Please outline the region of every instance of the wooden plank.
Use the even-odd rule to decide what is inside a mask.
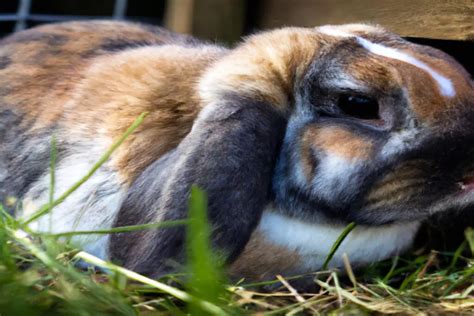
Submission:
[[[165,26],[170,29],[177,32],[191,34],[197,37],[213,41],[219,41],[227,43],[231,43],[237,41],[242,34],[245,20],[245,0],[168,0],[165,15]]]
[[[193,22],[194,6],[194,0],[168,0],[166,3],[164,22],[165,27],[176,32],[188,34],[192,34],[193,29],[192,26]]]
[[[272,28],[285,25],[306,26],[310,27],[327,24],[336,24],[362,22],[378,23],[403,36],[419,37],[439,39],[474,40],[474,0],[354,0],[295,0],[291,1],[281,0],[262,0],[259,28]]]
[[[244,26],[245,12],[245,0],[197,0],[195,4],[193,26],[193,34],[198,37],[211,40],[224,41],[222,42],[231,43],[237,41],[242,34]]]

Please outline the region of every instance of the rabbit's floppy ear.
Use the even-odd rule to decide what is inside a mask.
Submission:
[[[315,52],[314,34],[305,30],[299,32],[286,30],[262,35],[250,39],[239,48],[211,68],[200,81],[199,87],[204,106],[191,131],[174,152],[154,164],[139,177],[132,186],[116,221],[117,226],[130,225],[138,213],[146,221],[162,221],[187,218],[187,201],[191,187],[194,183],[207,192],[208,198],[208,216],[213,228],[212,239],[214,246],[226,254],[229,261],[235,258],[244,247],[257,224],[264,208],[270,200],[271,181],[275,163],[284,134],[288,115],[291,111],[294,80],[304,72],[302,68],[309,63]],[[166,271],[166,262],[171,258],[180,261],[184,244],[184,228],[169,228],[153,232],[136,233],[134,237],[117,235],[112,238],[110,250],[112,257],[145,274],[154,274]],[[302,45],[309,51],[299,51],[297,45]],[[286,45],[280,45],[283,36],[288,36],[283,41]]]
[[[208,216],[213,228],[212,239],[214,246],[225,253],[230,261],[238,255],[247,242],[260,217],[262,211],[269,199],[269,191],[273,168],[285,125],[284,119],[266,104],[232,99],[216,106],[215,112],[230,111],[223,117],[215,118],[213,111],[198,119],[190,133],[164,163],[161,159],[156,163],[155,172],[150,168],[134,183],[118,217],[117,226],[128,225],[133,213],[140,213],[151,221],[166,221],[186,218],[190,188],[194,183],[208,194]],[[112,256],[138,271],[149,275],[166,271],[166,263],[169,258],[180,261],[184,245],[184,228],[170,228],[144,233],[139,237],[130,239],[130,235],[125,236],[117,235],[112,240]],[[139,202],[152,191],[156,197],[155,201]],[[160,175],[160,164],[165,164],[165,173]],[[146,214],[152,210],[153,214]]]

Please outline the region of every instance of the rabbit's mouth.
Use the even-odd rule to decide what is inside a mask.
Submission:
[[[373,187],[365,197],[361,207],[362,212],[356,210],[350,212],[354,218],[365,222],[369,222],[377,224],[387,220],[396,222],[409,220],[422,219],[435,213],[443,212],[449,210],[462,210],[474,205],[474,175],[471,171],[465,175],[458,178],[452,175],[442,174],[436,174],[436,171],[429,175],[422,171],[421,165],[417,163],[417,168],[411,170],[410,177],[406,177],[408,170],[402,169],[395,173],[391,173]],[[398,178],[394,179],[394,174],[398,174]]]

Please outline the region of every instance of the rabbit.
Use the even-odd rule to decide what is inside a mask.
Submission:
[[[450,56],[434,48],[413,44],[377,25],[355,24],[309,28],[289,27],[261,32],[248,37],[231,49],[156,27],[127,22],[88,21],[45,25],[11,35],[0,41],[0,201],[14,209],[18,218],[28,218],[50,199],[51,138],[56,138],[55,198],[76,183],[142,112],[149,112],[144,122],[80,188],[45,215],[30,224],[32,230],[58,232],[103,229],[186,218],[190,187],[195,184],[207,192],[212,245],[225,259],[231,276],[260,280],[279,274],[305,273],[320,270],[331,245],[349,222],[357,223],[332,260],[329,267],[341,267],[343,252],[356,267],[397,255],[411,245],[421,222],[432,214],[474,206],[473,150],[474,130],[473,83],[468,73]],[[77,235],[71,240],[87,252],[155,278],[178,268],[185,260],[185,226],[107,235]],[[22,205],[10,203],[14,196]]]

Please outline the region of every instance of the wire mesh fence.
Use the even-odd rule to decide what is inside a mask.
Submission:
[[[140,21],[158,25],[162,25],[164,12],[165,0],[104,0],[102,1],[90,0],[0,0],[0,35],[4,35],[14,31],[19,31],[35,25],[51,22],[91,19],[105,19],[128,20]]]

